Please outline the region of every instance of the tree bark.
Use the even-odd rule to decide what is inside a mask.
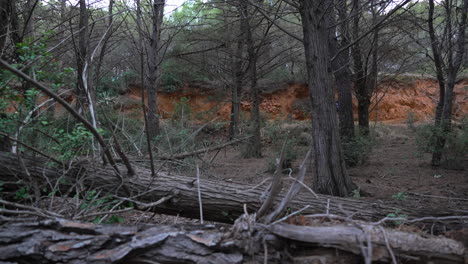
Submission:
[[[152,33],[150,39],[150,44],[148,57],[148,81],[147,85],[148,101],[148,133],[153,140],[159,133],[159,120],[157,99],[157,95],[160,79],[160,50],[160,41],[164,11],[165,0],[153,0],[152,9]]]
[[[374,10],[377,8],[373,1],[371,1],[371,10],[373,17],[373,25],[376,25],[372,31],[373,33],[370,51],[367,58],[365,59],[366,63],[363,62],[363,51],[359,42],[356,42],[351,49],[354,63],[354,80],[356,96],[358,103],[358,121],[360,134],[365,136],[369,135],[370,130],[369,121],[369,108],[371,104],[371,99],[377,84],[378,70],[377,58],[378,54],[379,26],[380,23],[378,10]],[[353,0],[353,9],[356,10],[353,14],[352,34],[354,41],[360,38],[360,18],[362,10],[359,0]],[[370,61],[370,66],[368,65],[367,61]]]
[[[257,225],[250,215],[242,215],[231,228],[219,225],[143,226],[101,225],[58,219],[3,224],[0,228],[0,260],[10,263],[152,263],[212,263],[220,264],[245,263],[335,263],[359,263],[377,261],[386,263],[398,260],[411,260],[411,263],[463,263],[466,250],[461,243],[443,237],[429,237],[362,224],[358,227],[351,225],[299,226],[281,223],[265,226]],[[332,247],[332,250],[316,250],[322,248]]]
[[[241,17],[241,22],[239,24],[240,32],[237,41],[237,46],[235,52],[232,71],[233,73],[233,84],[231,90],[231,103],[230,130],[230,141],[237,136],[239,132],[240,108],[240,104],[242,91],[242,87],[244,78],[243,59],[243,52],[245,45],[245,39],[244,34],[246,30],[244,28],[246,23],[242,22],[245,18]]]
[[[314,172],[313,189],[319,193],[340,196],[348,196],[354,188],[346,169],[339,136],[338,131],[339,131],[334,100],[334,92],[331,83],[331,76],[332,72],[330,62],[328,46],[328,24],[325,17],[330,14],[326,13],[330,2],[308,1],[302,1],[300,12],[302,18],[305,52],[312,111],[311,115],[314,144]]]
[[[114,0],[109,0],[108,13],[109,18],[108,19],[108,25],[107,23],[108,30],[102,44],[97,64],[96,65],[95,81],[97,87],[98,86],[102,84],[101,78],[101,70],[104,59],[107,49],[107,45],[109,40],[113,33],[113,16],[114,16],[113,12]]]
[[[251,110],[250,131],[252,137],[247,146],[246,157],[261,157],[262,155],[261,146],[260,121],[260,102],[259,93],[257,85],[257,57],[258,55],[255,46],[253,35],[253,16],[252,12],[249,12],[249,4],[248,0],[240,0],[239,10],[242,18],[240,22],[244,24],[243,28],[244,33],[248,56],[248,74],[250,82],[250,96],[252,104]]]
[[[457,37],[447,39],[448,43],[447,55],[448,61],[446,64],[447,81],[445,86],[439,79],[442,63],[440,60],[440,52],[435,44],[431,46],[436,49],[435,53],[433,50],[435,64],[440,90],[440,97],[436,112],[436,118],[435,122],[437,131],[440,131],[435,136],[435,144],[431,162],[432,166],[440,166],[446,141],[451,129],[451,123],[453,103],[453,92],[455,85],[457,76],[461,66],[463,58],[465,54],[466,28],[468,24],[468,0],[464,0],[462,4],[460,21],[456,21],[452,22],[453,9],[458,9],[449,2],[445,2],[446,16],[445,22],[448,26],[448,32],[453,32],[453,26],[458,25],[457,32]],[[429,3],[429,17],[428,21],[431,40],[435,40],[437,45],[433,23],[434,2],[431,0]],[[438,56],[438,60],[435,59]]]
[[[76,97],[77,97],[76,104],[76,108],[81,115],[85,109],[86,101],[86,88],[87,84],[85,84],[86,81],[83,77],[85,73],[85,66],[87,62],[88,52],[88,8],[87,10],[86,0],[80,0],[79,3],[80,7],[79,24],[79,32],[78,34],[79,38],[78,49],[76,53],[77,61],[77,78]]]
[[[366,72],[364,69],[364,64],[362,60],[362,52],[360,43],[356,42],[352,47],[352,52],[354,72],[354,81],[356,97],[358,101],[358,121],[360,134],[367,135],[369,131],[368,108],[370,104],[370,99],[368,95],[367,88],[367,79]],[[359,31],[360,13],[357,12],[361,9],[360,5],[359,0],[353,0],[353,10],[358,10],[353,13],[354,18],[353,19],[352,36],[355,41],[359,36]]]
[[[445,91],[445,80],[443,68],[443,60],[440,53],[440,44],[436,35],[434,24],[434,11],[435,7],[434,0],[429,0],[428,24],[428,28],[431,44],[431,48],[433,56],[433,59],[436,70],[436,76],[438,81],[439,87],[439,100],[436,107],[435,124],[436,126],[440,124],[442,110],[444,101]]]
[[[344,142],[349,142],[355,137],[352,97],[352,74],[350,68],[350,62],[349,49],[340,53],[332,63],[338,94],[338,111],[340,131],[341,140]],[[338,13],[338,20],[339,18],[337,29],[340,35],[340,41],[338,42],[335,37],[330,40],[334,49],[330,50],[331,56],[344,47],[348,46],[350,42],[347,21],[348,17],[346,9],[346,1],[337,1],[336,6]]]
[[[31,42],[35,37],[36,26],[35,23],[35,9],[38,4],[39,0],[27,0],[26,5],[26,11],[24,15],[24,21],[25,23],[23,33],[23,39],[28,38]]]
[[[23,156],[22,159],[31,177],[36,177],[40,189],[51,188],[50,184],[58,183],[57,195],[68,192],[72,184],[76,183],[78,178],[82,186],[91,190],[102,191],[102,196],[111,195],[122,197],[128,197],[128,192],[139,197],[134,199],[141,203],[152,203],[163,198],[168,199],[165,203],[152,207],[150,211],[193,218],[199,218],[198,192],[195,175],[191,176],[183,176],[160,172],[155,179],[149,170],[135,166],[135,176],[125,178],[123,183],[116,179],[114,170],[110,167],[94,166],[88,163],[83,163],[66,170],[46,166],[48,160]],[[438,210],[410,208],[399,208],[378,203],[372,203],[361,200],[335,197],[324,195],[316,196],[302,189],[301,193],[294,198],[288,209],[293,212],[307,207],[301,214],[318,214],[328,212],[332,214],[349,216],[353,215],[355,219],[370,221],[380,220],[390,213],[398,212],[402,215],[407,215],[409,220],[430,215],[435,217],[460,215],[460,212]],[[258,210],[262,204],[261,197],[267,190],[267,186],[252,186],[241,183],[237,183],[204,179],[200,187],[205,221],[232,222],[243,213],[243,206],[247,205],[248,211],[253,212]],[[28,179],[16,155],[0,151],[0,180],[11,183],[13,179]],[[420,222],[430,226],[434,225],[436,229],[441,222],[429,219],[429,220]],[[284,191],[275,198],[275,204],[279,204],[285,195]],[[7,192],[9,187],[5,185],[3,190]],[[122,165],[121,170],[125,170]]]

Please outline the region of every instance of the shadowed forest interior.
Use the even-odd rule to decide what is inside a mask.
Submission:
[[[14,263],[467,263],[468,251],[468,0],[74,0],[0,0],[0,242],[0,262]]]

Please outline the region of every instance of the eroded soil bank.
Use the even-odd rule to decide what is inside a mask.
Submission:
[[[424,121],[432,118],[438,98],[438,85],[434,79],[408,78],[400,80],[390,79],[382,81],[372,99],[371,112],[371,120],[385,121],[395,123],[402,123],[410,116],[420,121]],[[202,121],[211,120],[215,118],[219,120],[228,120],[231,106],[229,93],[219,91],[215,88],[210,89],[186,86],[175,92],[160,92],[158,97],[159,113],[164,118],[171,118],[178,107],[179,111],[184,104],[187,114],[191,114],[191,119]],[[285,119],[300,120],[309,119],[309,108],[308,89],[306,84],[298,83],[289,83],[282,86],[278,89],[262,93],[261,110],[267,119]],[[120,96],[114,100],[116,109],[124,113],[132,112],[137,115],[141,110],[141,92],[139,86],[131,85],[126,94]],[[454,118],[458,119],[468,113],[468,80],[463,80],[456,85],[454,103]],[[248,95],[244,94],[241,104],[242,111],[247,116],[251,106],[247,99]],[[355,116],[357,120],[357,103],[354,97]]]

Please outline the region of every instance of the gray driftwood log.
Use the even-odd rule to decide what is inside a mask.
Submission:
[[[122,197],[129,197],[140,202],[148,204],[161,200],[165,202],[151,208],[151,211],[194,218],[199,218],[199,209],[196,176],[190,177],[160,172],[158,177],[152,178],[149,170],[143,168],[135,167],[137,175],[130,177],[123,176],[124,182],[119,182],[115,176],[115,171],[110,167],[99,167],[88,164],[77,165],[71,169],[65,170],[48,166],[46,161],[38,158],[22,157],[24,164],[31,176],[37,179],[42,190],[45,186],[50,190],[57,182],[62,193],[69,191],[74,184],[79,184],[81,189],[102,190],[102,195],[114,195]],[[401,208],[387,206],[381,203],[373,203],[355,199],[319,195],[318,198],[303,188],[300,194],[293,199],[289,206],[291,212],[306,208],[301,214],[322,214],[326,212],[347,217],[368,221],[374,221],[382,219],[390,213],[398,212],[405,215],[410,219],[428,216],[439,217],[456,215],[461,213],[449,211],[440,211],[434,212],[429,209]],[[203,205],[204,219],[208,220],[231,223],[243,213],[243,205],[246,204],[249,212],[256,212],[262,204],[261,198],[267,186],[257,186],[228,182],[209,180],[202,180],[200,188]],[[10,153],[0,152],[0,180],[9,183],[19,180],[28,181],[28,178],[16,155]],[[276,205],[284,198],[284,191],[276,199]],[[439,223],[430,219],[424,222],[430,225]]]
[[[159,226],[134,226],[100,225],[57,219],[19,223],[1,223],[0,228],[0,263],[146,263],[272,263],[361,263],[370,261],[399,262],[410,259],[412,263],[463,263],[464,259],[465,249],[461,243],[446,238],[428,237],[366,225],[305,226],[296,226],[285,224],[266,226],[255,223],[255,215],[242,215],[231,228],[224,226],[209,225]]]

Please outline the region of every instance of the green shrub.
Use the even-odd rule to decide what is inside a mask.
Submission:
[[[436,149],[437,137],[446,137],[446,143],[442,152],[442,166],[448,169],[457,169],[459,170],[464,169],[466,156],[468,152],[468,118],[466,115],[461,121],[459,125],[452,125],[452,128],[450,132],[443,131],[443,128],[436,126],[433,124],[428,124],[421,126],[416,129],[416,142],[419,154],[428,153],[433,153]]]
[[[408,113],[405,121],[409,129],[413,130],[415,129],[415,124],[418,120],[418,118],[414,112],[412,111],[408,112]]]
[[[357,133],[354,139],[347,141],[342,143],[344,154],[344,158],[347,165],[352,167],[358,165],[362,164],[366,162],[372,150],[372,148],[375,144],[375,140],[373,136],[364,136]]]

